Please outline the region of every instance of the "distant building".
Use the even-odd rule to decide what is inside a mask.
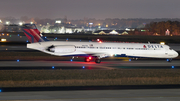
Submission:
[[[100,30],[93,32],[93,34],[98,35],[128,35],[128,31],[127,33],[126,30]]]
[[[54,25],[52,25],[48,24],[41,27],[41,32],[46,33],[51,33],[62,34],[69,33],[69,34],[82,32],[83,30],[83,28],[76,27],[76,26],[71,24],[70,22],[68,23],[66,23],[60,20],[56,20]]]

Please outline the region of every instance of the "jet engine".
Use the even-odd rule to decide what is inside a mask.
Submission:
[[[48,46],[47,51],[57,53],[71,53],[76,51],[75,46],[71,45],[67,46],[65,45],[61,45],[55,46],[53,45],[49,47]]]

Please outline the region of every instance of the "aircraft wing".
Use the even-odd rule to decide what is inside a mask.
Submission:
[[[92,53],[84,52],[84,53],[88,54],[92,54],[90,55],[93,56],[101,58],[105,58],[110,56],[110,54],[106,53]]]

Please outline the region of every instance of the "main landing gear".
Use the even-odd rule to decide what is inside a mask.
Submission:
[[[101,63],[101,59],[97,58],[95,60],[96,63]]]

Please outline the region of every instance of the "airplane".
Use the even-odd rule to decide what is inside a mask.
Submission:
[[[121,57],[144,58],[157,58],[168,59],[169,62],[173,61],[172,60],[172,58],[176,58],[178,55],[178,53],[172,49],[167,45],[156,44],[146,43],[125,43],[105,42],[101,42],[103,41],[95,42],[80,42],[60,41],[48,41],[39,31],[35,25],[36,24],[24,24],[22,27],[22,29],[30,42],[32,42],[27,44],[27,48],[31,49],[38,50],[45,53],[57,56],[80,56],[85,57],[84,61],[87,62],[91,61],[94,57],[96,63],[100,63],[101,62],[101,58],[104,58],[112,56]]]

